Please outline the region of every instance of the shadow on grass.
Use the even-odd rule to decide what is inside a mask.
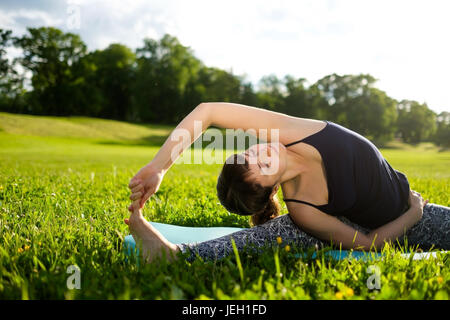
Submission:
[[[107,145],[132,146],[140,146],[157,147],[161,147],[170,135],[155,134],[144,137],[136,139],[109,140],[98,140],[95,142],[96,144]],[[237,136],[229,135],[223,135],[221,143],[218,141],[224,150],[226,149],[228,139],[234,139],[233,146],[235,150]],[[201,148],[203,149],[210,145],[213,141],[216,142],[214,139],[210,139],[203,134],[203,135],[197,139],[201,139]],[[251,146],[255,142],[251,143],[250,142],[248,135],[244,135],[244,150]],[[259,142],[263,144],[263,141]],[[194,145],[195,141],[192,145]]]
[[[130,146],[138,146],[143,147],[141,146],[154,147],[161,147],[164,143],[166,140],[168,136],[164,136],[153,135],[139,139],[119,140],[100,140],[95,142],[96,144],[107,145]],[[204,141],[203,140],[202,147],[203,148],[204,148],[210,144],[212,142]]]
[[[396,139],[390,141],[384,142],[372,142],[380,149],[403,150],[410,150],[414,149],[424,151],[428,151],[445,152],[450,151],[450,147],[436,145],[434,142],[425,141],[414,143],[409,143]]]
[[[168,136],[155,135],[152,135],[138,139],[118,140],[101,140],[96,142],[96,144],[107,145],[130,146],[140,146],[157,147],[161,147],[164,143],[166,140]]]

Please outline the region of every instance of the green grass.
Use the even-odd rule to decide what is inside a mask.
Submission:
[[[261,255],[238,253],[216,262],[195,260],[192,264],[182,259],[173,263],[151,264],[138,268],[132,263],[126,263],[121,249],[123,237],[129,233],[122,219],[128,216],[129,195],[128,184],[131,177],[156,154],[159,148],[155,144],[162,141],[170,132],[170,127],[154,126],[142,126],[114,121],[84,118],[35,117],[0,113],[0,299],[275,299],[421,299],[448,299],[450,292],[450,272],[449,253],[432,260],[410,260],[399,257],[400,250],[387,248],[388,259],[369,262],[348,260],[334,261],[319,252],[317,258],[296,259],[291,256],[301,249],[295,248],[286,253],[283,243],[277,248],[265,250]],[[144,215],[151,221],[190,226],[229,226],[248,227],[248,219],[229,213],[220,205],[215,193],[215,184],[222,165],[174,164],[165,177],[158,192],[145,206]],[[408,176],[412,188],[434,203],[450,206],[450,152],[440,152],[428,143],[413,148],[406,146],[399,148],[381,150],[392,166]],[[81,290],[68,290],[66,283],[69,274],[65,271],[70,265],[78,265],[81,271]],[[366,286],[370,275],[366,269],[371,265],[377,266],[381,272],[381,290],[371,290]],[[283,213],[288,213],[283,202]]]

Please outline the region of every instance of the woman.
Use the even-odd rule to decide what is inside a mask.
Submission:
[[[240,250],[247,244],[260,246],[267,242],[272,243],[280,236],[284,241],[303,246],[325,246],[330,244],[347,249],[368,250],[373,246],[380,249],[388,241],[402,243],[405,232],[410,244],[419,244],[422,248],[439,247],[445,249],[450,249],[450,209],[423,201],[421,195],[411,190],[405,175],[393,169],[371,142],[360,135],[333,122],[299,118],[271,111],[233,103],[202,103],[180,122],[174,131],[183,129],[189,131],[192,143],[210,126],[248,130],[255,129],[258,139],[261,128],[268,131],[267,143],[253,145],[244,152],[228,158],[218,179],[217,188],[219,200],[228,211],[243,215],[251,215],[251,221],[255,227],[237,232],[227,236],[197,244],[171,244],[143,218],[141,210],[148,198],[158,190],[164,175],[176,159],[189,145],[184,145],[174,157],[173,151],[179,142],[168,138],[151,162],[140,170],[131,180],[129,186],[132,192],[130,199],[134,201],[128,209],[132,212],[129,219],[125,219],[135,240],[141,240],[143,253],[148,261],[163,253],[174,258],[177,252],[190,252],[188,259],[194,259],[196,253],[205,258],[221,258],[232,252],[231,236]],[[279,216],[280,208],[275,196],[280,186],[289,214]],[[194,121],[201,121],[203,132],[194,131]],[[273,130],[278,130],[278,141],[271,135]]]

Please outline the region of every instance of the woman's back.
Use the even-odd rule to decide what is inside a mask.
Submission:
[[[320,153],[325,168],[328,187],[328,204],[315,207],[330,215],[343,216],[360,225],[369,228],[376,228],[393,220],[402,214],[407,208],[407,203],[409,195],[409,184],[404,174],[393,169],[373,143],[357,133],[333,122],[326,121],[326,126],[321,130],[301,140],[287,144],[286,147],[302,142],[311,145]],[[285,201],[296,201],[296,199],[285,199]]]

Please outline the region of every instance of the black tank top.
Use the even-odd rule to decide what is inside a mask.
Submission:
[[[284,199],[284,201],[292,201],[306,204],[314,207],[330,215],[346,217],[351,221],[369,229],[375,229],[397,218],[408,209],[409,189],[409,182],[404,174],[392,168],[374,144],[361,135],[338,124],[326,120],[326,125],[322,130],[303,139],[287,144],[286,147],[302,142],[313,146],[320,153],[326,172],[329,200],[327,205],[315,205],[301,200],[291,199]]]

